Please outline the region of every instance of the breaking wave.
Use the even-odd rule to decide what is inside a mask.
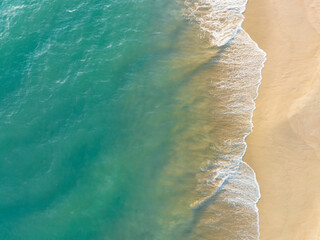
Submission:
[[[190,20],[200,26],[202,37],[210,42],[210,48],[218,48],[219,54],[212,59],[213,70],[210,74],[210,85],[209,92],[211,107],[211,121],[215,136],[211,144],[212,158],[205,161],[200,167],[201,171],[198,175],[198,184],[197,188],[199,196],[197,200],[190,205],[194,210],[197,224],[196,231],[197,239],[259,239],[259,221],[258,210],[256,205],[260,197],[260,192],[254,171],[242,160],[247,147],[245,140],[253,129],[252,117],[255,106],[254,100],[258,97],[258,90],[261,80],[261,72],[267,56],[241,27],[244,18],[242,14],[245,9],[247,0],[227,0],[223,1],[215,0],[186,0],[187,15]]]

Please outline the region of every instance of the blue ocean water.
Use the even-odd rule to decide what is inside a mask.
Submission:
[[[173,182],[166,183],[165,167],[172,164],[179,128],[184,129],[184,119],[188,113],[188,106],[181,110],[176,107],[185,101],[179,99],[180,91],[188,82],[186,75],[188,62],[182,59],[181,32],[186,31],[186,22],[181,13],[181,6],[171,1],[130,0],[84,1],[43,0],[39,1],[1,1],[0,70],[1,74],[0,89],[0,130],[1,174],[0,191],[0,239],[165,239],[173,239],[177,232],[169,228],[188,219],[173,219],[180,216],[168,216],[163,212],[177,204],[183,194]],[[195,188],[196,181],[194,177],[194,185],[189,188]],[[183,208],[190,209],[187,203]]]
[[[223,79],[229,65],[219,66],[222,59],[231,59],[228,50],[233,54],[233,46],[213,47],[204,39],[198,38],[201,34],[199,26],[186,17],[185,1],[154,0],[96,0],[90,1],[68,0],[1,0],[0,5],[0,239],[58,239],[157,240],[207,239],[213,230],[220,234],[219,226],[224,226],[217,216],[210,222],[201,220],[207,211],[201,207],[192,208],[194,201],[207,202],[208,196],[215,197],[216,190],[201,190],[202,175],[208,169],[216,169],[212,164],[221,156],[229,156],[234,150],[222,150],[220,140],[238,151],[234,156],[243,154],[244,145],[242,141],[247,130],[241,131],[233,137],[225,133],[241,127],[241,121],[246,122],[245,129],[251,120],[249,115],[241,115],[240,121],[235,121],[234,115],[219,115],[222,105],[227,108],[233,101],[226,101],[228,89],[221,89]],[[226,179],[210,171],[207,187]],[[235,41],[239,49],[247,46]],[[231,206],[218,205],[221,211]],[[225,135],[229,139],[239,139],[226,142]],[[257,72],[255,78],[260,80]]]

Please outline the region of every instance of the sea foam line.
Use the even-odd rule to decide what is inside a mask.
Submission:
[[[208,234],[198,233],[198,239],[206,239],[207,235],[214,239],[259,239],[259,223],[258,210],[256,205],[261,196],[255,173],[247,164],[242,161],[247,148],[246,138],[252,131],[253,126],[252,119],[259,87],[261,83],[261,73],[267,56],[242,28],[241,25],[244,19],[243,13],[247,4],[247,0],[185,0],[188,18],[199,24],[204,38],[208,39],[212,47],[217,47],[221,49],[219,56],[213,59],[215,63],[215,70],[211,78],[210,95],[215,112],[212,118],[213,124],[219,126],[226,126],[214,130],[218,139],[213,139],[212,148],[215,156],[208,162],[202,164],[201,172],[198,177],[199,182],[198,189],[200,198],[190,206],[196,211],[202,211],[201,216],[198,221],[198,230]]]
[[[244,17],[242,13],[245,11],[245,7],[247,3],[247,0],[186,0],[185,3],[188,12],[187,14],[189,18],[195,21],[199,24],[203,34],[210,36],[211,43],[212,45],[220,47],[224,45],[231,39],[235,36],[236,33],[241,27]]]

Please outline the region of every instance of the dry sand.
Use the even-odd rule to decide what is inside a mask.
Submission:
[[[267,54],[267,60],[262,76],[262,84],[260,88],[253,119],[254,125],[253,133],[247,138],[248,148],[244,160],[255,170],[261,190],[262,197],[259,203],[261,240],[320,240],[320,76],[320,0],[249,0],[245,16],[244,28]]]

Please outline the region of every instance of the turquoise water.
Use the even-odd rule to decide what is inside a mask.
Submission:
[[[188,25],[182,13],[182,5],[173,1],[125,0],[66,1],[62,0],[14,1],[1,1],[0,84],[0,177],[0,239],[181,239],[182,234],[187,234],[191,214],[186,189],[193,190],[196,185],[195,175],[185,176],[199,169],[184,171],[179,161],[186,161],[185,167],[190,166],[191,156],[186,144],[181,148],[181,133],[187,129],[190,108],[187,104],[193,96],[183,96],[182,92],[190,82],[188,75],[191,61],[185,58],[188,46],[193,40],[188,36]]]
[[[263,59],[252,40],[240,29],[245,1],[240,1],[238,21],[216,46],[200,29],[206,27],[202,20],[207,18],[214,9],[200,21],[186,16],[196,17],[206,12],[192,10],[196,1],[148,0],[96,0],[90,1],[68,0],[2,0],[0,4],[0,239],[72,239],[143,240],[258,239],[256,202],[259,194],[253,171],[241,161],[246,147],[244,140],[251,130],[251,120]]]

